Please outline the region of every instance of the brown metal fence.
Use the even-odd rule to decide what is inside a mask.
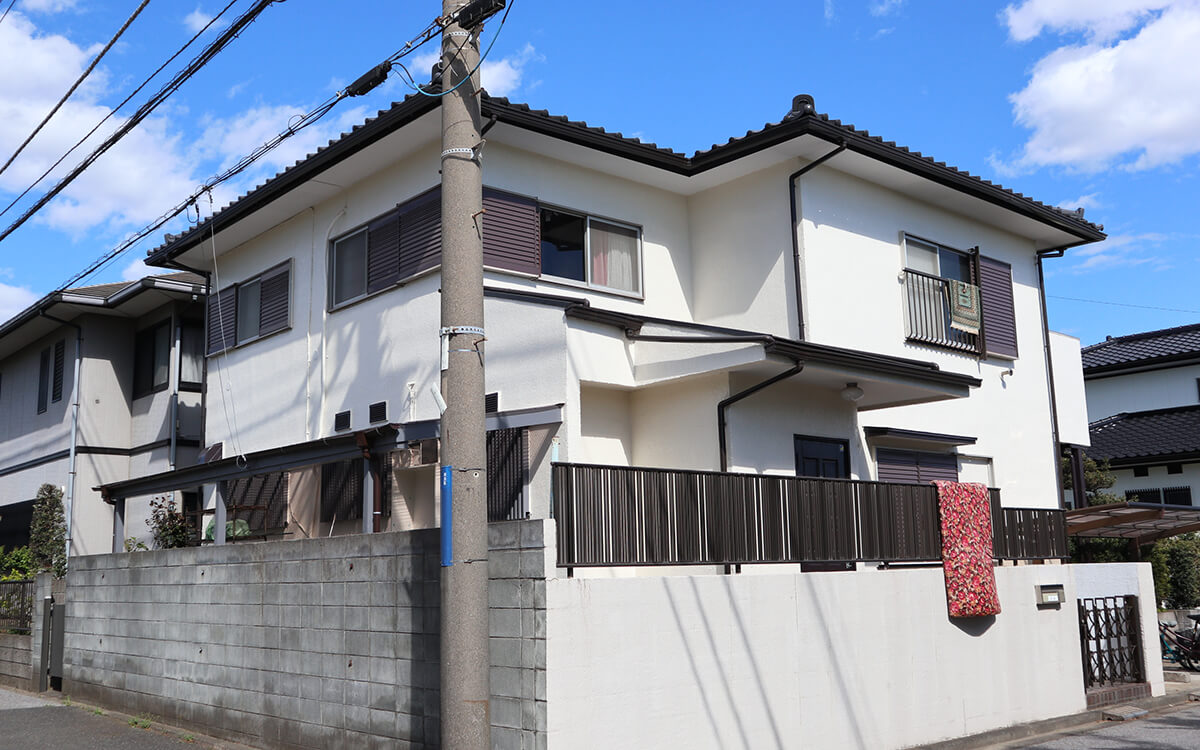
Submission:
[[[31,629],[35,596],[35,581],[31,580],[17,581],[0,582],[0,632],[6,632],[29,633]]]
[[[1078,603],[1082,657],[1086,687],[1090,688],[1125,683],[1139,683],[1144,681],[1144,674],[1138,597],[1133,595],[1080,599]]]
[[[553,478],[559,565],[566,567],[878,561],[892,563],[941,561],[941,544],[937,492],[931,485],[578,464],[554,463]],[[1044,559],[1066,556],[1066,539],[1061,510],[999,509],[999,490],[992,490],[995,558],[1002,559]]]
[[[948,280],[915,270],[905,269],[906,318],[907,339],[972,353],[980,351],[979,336],[956,329],[950,325],[949,286]]]

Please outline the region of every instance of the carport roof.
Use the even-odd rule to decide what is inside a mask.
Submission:
[[[1135,502],[1124,502],[1066,510],[1067,536],[1135,539],[1140,544],[1146,544],[1169,537],[1200,530],[1200,508],[1188,506],[1177,506]]]

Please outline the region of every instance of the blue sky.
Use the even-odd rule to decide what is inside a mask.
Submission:
[[[1048,263],[1051,326],[1091,343],[1115,335],[1200,321],[1200,256],[1195,252],[1200,118],[1200,0],[1020,0],[1012,4],[939,0],[809,0],[759,8],[724,2],[560,2],[553,0],[511,0],[511,13],[484,70],[488,91],[689,153],[782,118],[797,93],[813,94],[818,110],[1047,203],[1086,208],[1089,220],[1104,223],[1111,239]],[[244,34],[36,218],[0,244],[0,319],[9,317],[155,217],[308,109],[396,50],[440,11],[440,2],[288,0],[270,6]],[[0,164],[7,158],[138,4],[135,0],[18,0],[0,28]],[[85,85],[0,179],[0,209],[229,1],[153,0]],[[325,119],[216,194],[217,207],[404,94],[406,86],[395,76],[369,96],[345,101]],[[159,240],[149,239],[92,280],[105,281],[140,273],[136,260]],[[225,18],[234,18],[252,4],[237,0]],[[21,212],[24,202],[0,220],[5,226]],[[416,55],[423,79],[431,57]]]

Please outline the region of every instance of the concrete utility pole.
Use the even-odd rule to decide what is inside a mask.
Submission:
[[[441,664],[441,744],[449,750],[487,750],[490,746],[486,476],[483,338],[482,179],[478,153],[481,123],[478,27],[468,32],[455,22],[445,26],[442,37],[442,67],[443,92],[442,103],[442,274],[441,283],[442,389],[446,406],[441,422],[442,467],[450,467],[453,486],[450,520],[443,513],[442,524],[451,523],[452,559],[443,561],[441,584],[440,660]],[[448,17],[465,4],[460,0],[443,0],[443,17]],[[473,71],[472,80],[458,86]]]

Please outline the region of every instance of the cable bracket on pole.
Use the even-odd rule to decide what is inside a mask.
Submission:
[[[477,353],[482,359],[482,354],[478,348],[478,344],[486,340],[485,330],[481,327],[469,326],[452,326],[441,328],[439,333],[441,341],[441,371],[449,369],[449,355],[452,351],[460,353]],[[452,335],[472,334],[477,335],[481,338],[475,343],[475,349],[449,349],[449,340]]]
[[[441,158],[444,159],[448,156],[461,154],[471,156],[472,159],[475,158],[475,147],[457,147],[444,150],[441,154]]]

